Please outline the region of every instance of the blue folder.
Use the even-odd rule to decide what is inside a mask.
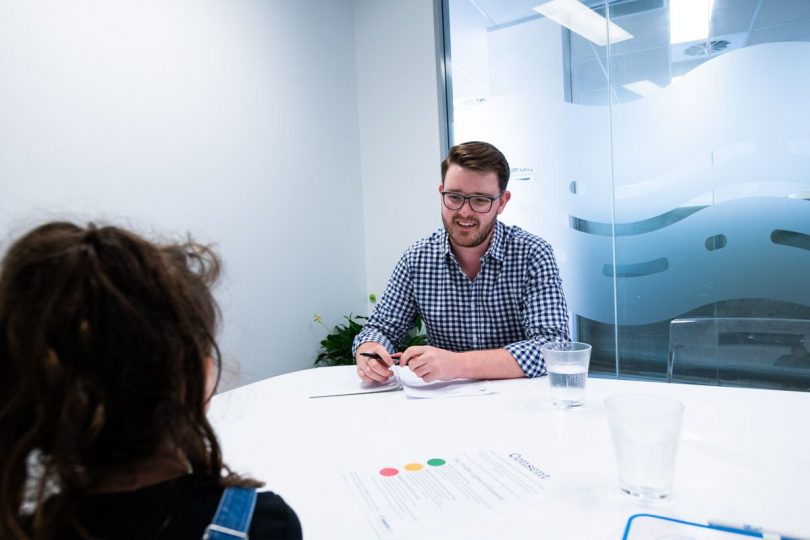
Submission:
[[[661,538],[676,537],[680,540],[741,540],[745,538],[764,538],[763,532],[756,530],[709,524],[694,523],[667,517],[649,514],[637,514],[629,517],[624,533],[623,540],[657,540]],[[769,532],[767,538],[781,538],[781,540],[800,540],[793,537],[781,536]]]

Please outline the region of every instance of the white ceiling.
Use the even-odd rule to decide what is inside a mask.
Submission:
[[[610,5],[610,19],[630,32],[635,38],[609,46],[613,97],[622,101],[639,97],[621,88],[623,84],[643,79],[650,80],[662,86],[670,83],[671,78],[683,74],[717,54],[745,46],[778,41],[810,41],[810,0],[715,0],[708,41],[724,40],[729,42],[725,50],[706,53],[704,43],[671,46],[669,42],[669,3],[680,0],[611,0]],[[451,32],[454,41],[463,40],[465,35],[494,31],[542,17],[531,9],[541,0],[449,0]],[[607,47],[599,47],[575,34],[570,34],[568,48],[571,82],[571,99],[575,102],[594,104],[606,98],[608,86],[606,77]],[[585,4],[604,15],[607,1],[603,0],[583,0]],[[685,50],[690,47],[705,54],[690,57]],[[461,45],[459,51],[470,50]]]

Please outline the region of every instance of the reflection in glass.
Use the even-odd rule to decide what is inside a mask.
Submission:
[[[513,166],[512,200],[502,217],[547,239],[556,249],[573,318],[575,339],[594,344],[591,370],[636,377],[665,378],[670,321],[678,317],[712,316],[810,319],[810,287],[805,286],[810,260],[810,122],[810,101],[806,99],[810,72],[810,2],[801,0],[624,0],[577,2],[602,19],[608,40],[604,45],[577,32],[568,20],[543,16],[542,1],[448,0],[453,142],[486,139],[502,149]],[[613,25],[633,37],[618,40]]]

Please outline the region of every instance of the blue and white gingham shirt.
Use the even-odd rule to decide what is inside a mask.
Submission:
[[[456,352],[475,350],[504,348],[510,352],[528,377],[536,377],[545,374],[545,365],[540,349],[541,345],[549,341],[569,341],[568,313],[558,269],[551,246],[544,240],[515,226],[507,226],[498,221],[489,247],[481,260],[480,274],[471,282],[462,271],[450,247],[448,236],[444,228],[413,244],[403,255],[396,266],[383,296],[364,327],[354,340],[353,353],[363,342],[372,341],[380,343],[392,353],[410,328],[416,315],[424,319],[429,345]]]

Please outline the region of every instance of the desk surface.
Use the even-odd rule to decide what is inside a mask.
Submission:
[[[564,457],[566,481],[570,487],[563,496],[527,507],[505,510],[485,519],[472,516],[466,522],[408,537],[415,540],[507,538],[511,540],[544,538],[579,540],[620,539],[628,517],[637,513],[654,513],[694,521],[716,520],[756,524],[810,538],[810,393],[686,385],[590,378],[587,384],[587,404],[579,411],[561,411],[551,408],[547,378],[494,381],[495,395],[427,400],[406,399],[401,392],[309,399],[309,390],[352,366],[305,370],[275,377],[215,396],[208,413],[222,444],[226,462],[236,471],[252,475],[283,496],[300,516],[306,538],[312,540],[377,539],[340,471],[363,463],[384,466],[388,456],[400,456],[412,451],[443,453],[507,444],[543,455]],[[602,400],[612,394],[641,392],[669,395],[685,404],[684,427],[676,464],[673,501],[662,505],[642,506],[627,500],[618,493],[614,456]]]

